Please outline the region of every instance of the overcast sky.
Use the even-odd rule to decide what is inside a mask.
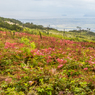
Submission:
[[[53,18],[70,17],[95,17],[95,0],[0,0],[0,16],[2,17],[6,17],[20,19],[24,19],[41,18]]]

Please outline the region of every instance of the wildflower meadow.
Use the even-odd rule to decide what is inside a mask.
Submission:
[[[26,33],[21,32],[17,32],[13,35],[12,36],[11,32],[6,31],[0,31],[0,95],[95,95],[95,42],[81,42],[62,39],[56,37],[42,36]]]

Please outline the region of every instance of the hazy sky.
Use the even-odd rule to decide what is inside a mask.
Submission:
[[[19,19],[23,19],[27,18],[25,19],[40,18],[52,18],[69,17],[95,17],[95,0],[0,0],[0,16],[2,17],[6,17]]]

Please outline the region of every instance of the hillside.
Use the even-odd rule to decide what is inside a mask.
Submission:
[[[67,32],[65,31],[59,31],[55,29],[48,27],[44,27],[41,25],[36,25],[32,23],[26,22],[28,23],[22,23],[21,21],[13,19],[0,17],[0,28],[1,26],[0,30],[3,31],[11,31],[18,32],[16,31],[21,32],[27,32],[27,33],[39,35],[39,31],[40,33],[40,34],[48,36],[57,37],[57,38],[66,39],[77,41],[89,41],[87,42],[91,41],[95,41],[95,33],[87,30],[80,30],[82,31],[78,30],[75,30]]]
[[[67,40],[64,40],[59,38],[44,36],[42,36],[42,38],[38,35],[31,34],[27,33],[23,33],[15,32],[15,34],[11,34],[10,32],[6,32],[0,31],[0,94],[3,95],[54,95],[79,95],[85,94],[84,95],[90,94],[88,95],[94,95],[95,93],[95,42],[79,42]]]
[[[0,29],[4,31],[0,31],[0,95],[95,95],[95,41],[91,38],[94,38],[94,33],[81,30],[82,31],[78,31],[76,30],[67,32],[63,31],[59,31],[51,29],[46,30],[40,29],[31,29],[27,27],[24,27],[22,31],[11,30],[4,28],[0,28]],[[19,27],[23,27],[20,24]]]
[[[6,18],[0,17],[0,27],[6,28],[12,30],[16,30],[16,32],[18,27],[21,28],[19,31],[23,30],[21,29],[25,27],[32,29],[37,29],[35,28],[40,29],[48,29],[48,28],[52,30],[57,30],[52,28],[46,27],[41,26],[43,25],[36,25],[32,23],[26,22],[28,23],[22,23],[21,21],[14,19]],[[11,27],[14,27],[14,24],[16,28],[11,29]]]

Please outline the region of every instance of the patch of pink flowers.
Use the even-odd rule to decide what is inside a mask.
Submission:
[[[58,59],[60,58],[57,59],[58,63],[61,63],[59,64],[63,63],[63,59]]]
[[[39,50],[36,52],[36,55],[41,56],[45,55]]]
[[[87,61],[91,64],[95,64],[95,62],[91,61]]]
[[[64,64],[68,61],[66,60],[65,60],[58,58],[57,60],[59,64],[63,64],[62,63]]]
[[[17,43],[12,43],[6,42],[5,44],[5,48],[15,48],[15,45],[17,45]]]
[[[60,64],[57,68],[59,69],[63,67],[63,64]]]
[[[85,71],[89,69],[88,68],[84,68]]]

